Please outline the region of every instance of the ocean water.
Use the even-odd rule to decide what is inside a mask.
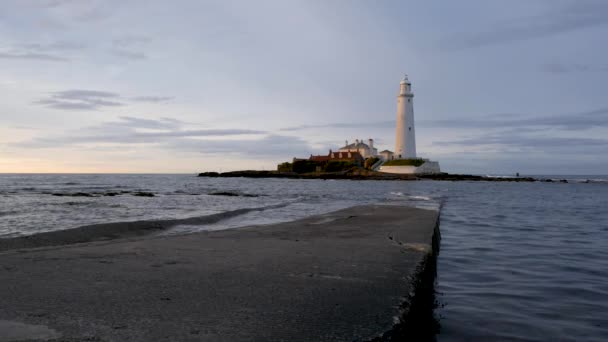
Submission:
[[[437,268],[437,307],[435,314],[440,323],[439,341],[517,340],[528,341],[608,341],[608,177],[594,176],[568,177],[569,183],[545,183],[402,181],[338,181],[228,178],[198,178],[191,175],[10,175],[0,175],[0,238],[71,228],[94,223],[194,217],[246,208],[258,208],[214,224],[203,226],[177,226],[161,234],[181,234],[211,229],[224,229],[253,224],[265,224],[290,220],[356,205],[373,203],[402,204],[441,211],[442,242]],[[236,196],[212,195],[218,192],[228,192]],[[153,197],[138,196],[138,192],[152,193]]]

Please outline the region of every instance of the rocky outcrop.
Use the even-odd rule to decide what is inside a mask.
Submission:
[[[505,182],[533,182],[538,180],[530,177],[493,177],[470,175],[451,174],[445,173],[414,175],[416,174],[391,174],[366,170],[361,168],[343,172],[327,173],[308,173],[300,174],[292,172],[264,171],[257,171],[253,170],[226,172],[224,173],[210,172],[200,173],[198,177],[227,177],[266,178],[312,179],[320,179],[324,180],[333,179],[366,180],[430,180],[453,181],[482,181]]]

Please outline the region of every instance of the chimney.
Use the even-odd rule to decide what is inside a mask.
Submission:
[[[373,139],[369,139],[369,145],[370,149],[374,150],[373,149],[374,147],[373,144],[374,143]]]
[[[348,146],[348,140],[345,140],[345,146]]]

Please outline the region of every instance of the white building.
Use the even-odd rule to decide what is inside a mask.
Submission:
[[[339,148],[338,152],[358,152],[365,159],[372,157],[377,157],[381,159],[373,168],[382,172],[402,174],[425,174],[440,173],[440,167],[438,162],[420,158],[417,158],[414,117],[412,86],[406,74],[400,83],[400,89],[397,98],[397,109],[395,151],[393,152],[386,150],[379,152],[374,146],[374,139],[369,139],[366,144],[363,140],[357,140],[353,143],[345,142],[345,146]],[[421,159],[416,161],[405,159]]]
[[[379,153],[379,157],[383,160],[386,161],[394,159],[394,154],[392,151],[386,150],[384,150]]]
[[[413,103],[413,95],[411,85],[406,75],[400,83],[400,90],[397,99],[396,141],[393,158],[389,159],[390,151],[382,151],[384,163],[379,167],[379,171],[388,173],[405,174],[429,174],[440,173],[440,167],[438,162],[424,159],[422,164],[403,159],[417,159],[416,148]]]
[[[363,140],[357,140],[353,143],[349,144],[348,141],[345,142],[345,146],[340,148],[338,152],[359,152],[364,159],[368,158],[373,157],[378,155],[378,150],[374,147],[374,143],[373,139],[369,139],[367,144],[364,143]]]
[[[396,142],[394,154],[395,159],[411,159],[416,158],[415,131],[413,105],[413,99],[414,95],[411,90],[411,85],[406,74],[404,78],[400,83],[400,91],[397,97],[397,110],[396,133]]]

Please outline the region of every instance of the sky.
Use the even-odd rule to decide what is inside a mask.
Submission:
[[[255,1],[151,0],[0,0],[0,172],[167,173],[189,173],[246,169],[275,169],[280,162],[338,149],[347,140],[374,138],[377,148],[394,150],[396,105],[399,82],[407,72],[413,88],[418,156],[439,161],[443,171],[456,173],[497,174],[608,174],[608,100],[606,82],[608,72],[608,0],[465,0],[457,1],[259,0]]]

